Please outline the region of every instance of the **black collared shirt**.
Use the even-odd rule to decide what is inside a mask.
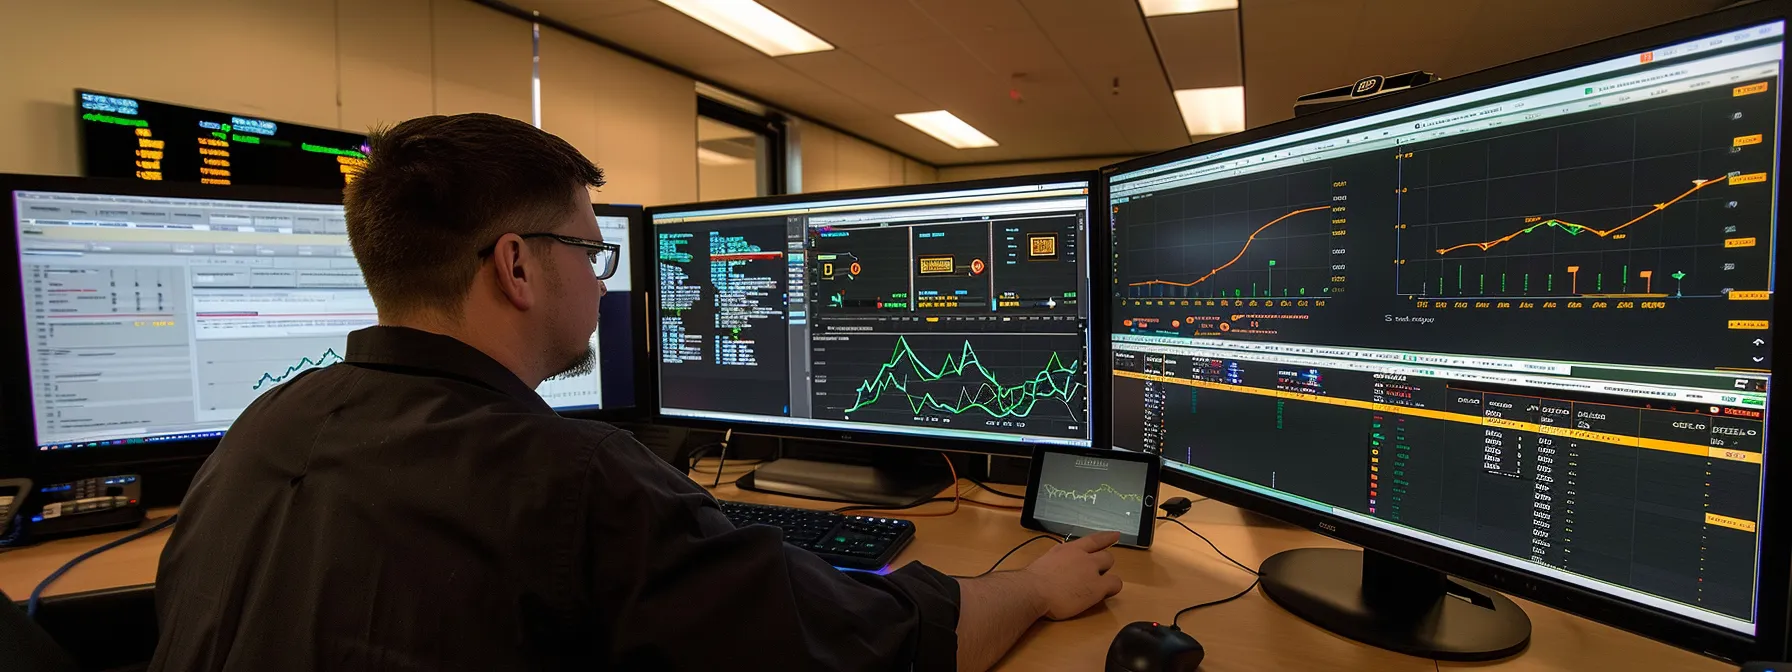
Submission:
[[[864,670],[951,669],[956,653],[957,583],[917,563],[886,575],[838,572],[813,555],[784,544],[773,527],[734,528],[707,493],[624,432],[606,424],[559,417],[518,378],[483,353],[448,337],[402,328],[374,327],[350,334],[346,362],[305,373],[263,395],[242,414],[196,477],[161,560],[157,596],[161,634],[152,670],[344,670],[687,669]]]

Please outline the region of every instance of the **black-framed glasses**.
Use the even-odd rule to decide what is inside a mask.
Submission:
[[[546,238],[562,244],[583,248],[599,280],[606,280],[612,277],[617,269],[620,252],[620,246],[614,243],[544,232],[517,234],[522,239]],[[491,254],[495,249],[496,243],[479,251],[481,257]]]

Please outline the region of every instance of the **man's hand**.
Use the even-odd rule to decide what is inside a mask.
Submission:
[[[1120,539],[1117,532],[1101,532],[1056,546],[1021,571],[1032,578],[1035,589],[1043,599],[1047,618],[1058,620],[1074,617],[1101,601],[1120,592],[1123,584],[1119,576],[1107,572],[1116,563],[1113,554],[1107,549]]]

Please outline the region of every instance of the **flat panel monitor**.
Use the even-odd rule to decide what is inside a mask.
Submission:
[[[376,324],[376,313],[348,242],[339,191],[143,184],[117,180],[0,176],[0,205],[11,218],[15,288],[7,333],[25,376],[7,382],[15,423],[31,435],[15,442],[42,452],[78,451],[217,439],[258,396],[304,371],[342,362],[348,332]],[[635,327],[641,306],[631,283],[641,210],[637,207],[596,206],[603,237],[625,245],[593,339],[601,364],[588,374],[545,381],[536,390],[555,409],[569,413],[609,412],[634,406],[643,389],[634,348],[645,346]]]
[[[251,185],[341,189],[366,160],[366,135],[265,119],[252,115],[208,110],[85,90],[75,91],[83,174],[92,177],[199,183],[211,185]]]
[[[1090,442],[1086,220],[1091,173],[793,196],[649,209],[657,255],[656,338],[660,416],[674,420],[886,443],[937,446],[975,440],[983,450],[1024,454],[1030,442],[1085,446]]]
[[[1778,252],[1785,4],[1766,3],[1638,33],[1104,170],[1110,244],[1112,445],[1164,456],[1168,480],[1352,540],[1700,650],[1740,657],[1756,642],[1783,637],[1787,557],[1770,483],[1783,480],[1768,448],[1775,376]]]

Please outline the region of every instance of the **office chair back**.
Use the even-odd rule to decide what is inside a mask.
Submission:
[[[27,617],[22,606],[16,605],[4,592],[0,592],[0,661],[6,661],[5,669],[21,672],[76,672],[78,668],[76,661],[53,640],[48,633]]]

